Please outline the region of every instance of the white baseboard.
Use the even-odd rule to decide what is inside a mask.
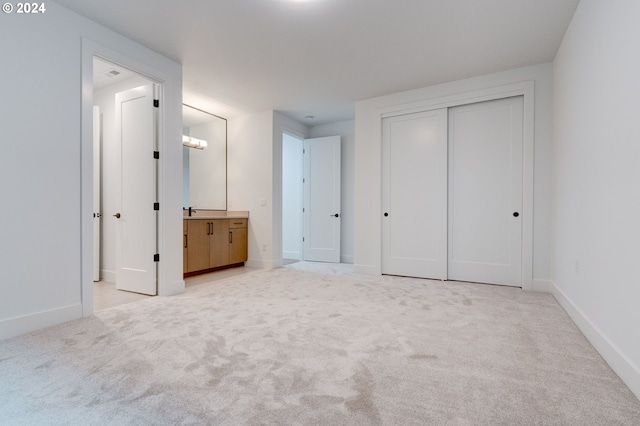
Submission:
[[[350,264],[354,264],[354,256],[351,256],[341,255],[340,260],[341,263]]]
[[[8,338],[27,333],[77,319],[82,318],[82,303],[72,305],[41,312],[31,314],[14,318],[5,319],[0,321],[0,339]]]
[[[185,280],[181,280],[173,283],[168,287],[158,289],[158,296],[166,297],[184,293],[185,289]]]
[[[550,282],[550,289],[552,294],[574,322],[594,347],[614,371],[640,400],[640,369],[619,350],[585,315],[562,291],[555,283]]]
[[[114,271],[105,270],[101,270],[100,276],[102,280],[107,282],[114,283],[116,282],[116,272]]]
[[[279,261],[280,265],[278,265],[278,261],[274,261],[258,259],[249,259],[245,262],[245,266],[253,268],[268,269],[273,269],[279,266],[281,266],[282,262],[281,258]]]
[[[551,292],[551,281],[534,279],[532,282],[532,286],[531,290],[537,292],[543,292],[547,293]]]
[[[283,251],[283,256],[282,254],[283,259],[292,259],[297,260],[301,259],[300,253],[298,252],[293,252]]]
[[[371,275],[380,275],[380,273],[375,265],[370,265],[354,264],[354,273],[358,274]]]

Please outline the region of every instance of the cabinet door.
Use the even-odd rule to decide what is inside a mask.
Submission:
[[[229,231],[229,264],[234,264],[244,262],[247,260],[247,228],[231,228]]]
[[[191,272],[209,268],[210,245],[211,221],[205,220],[192,220],[194,219],[188,221],[187,246],[187,272]]]
[[[188,230],[187,225],[188,227],[188,222],[187,220],[183,220],[183,273],[189,272],[188,267]]]
[[[212,226],[212,234],[210,240],[210,248],[209,267],[211,268],[228,265],[229,261],[229,225],[228,220],[220,219],[211,220]]]

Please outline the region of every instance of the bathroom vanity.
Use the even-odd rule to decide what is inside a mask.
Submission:
[[[222,211],[200,211],[191,216],[185,216],[183,220],[183,271],[185,276],[189,276],[237,266],[242,266],[247,259],[247,234],[249,214],[245,211],[240,212]]]

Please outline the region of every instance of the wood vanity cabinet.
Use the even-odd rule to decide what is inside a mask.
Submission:
[[[247,219],[231,219],[229,222],[229,264],[244,263],[247,259],[248,254],[247,241]]]
[[[184,253],[183,258],[184,264],[183,273],[188,274],[207,271],[232,265],[241,264],[247,260],[247,219],[184,219],[186,231],[184,237]]]

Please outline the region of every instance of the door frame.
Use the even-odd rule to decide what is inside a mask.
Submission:
[[[375,134],[380,135],[378,151],[382,154],[382,120],[385,118],[408,114],[458,106],[518,96],[523,96],[523,174],[522,239],[522,266],[521,281],[523,290],[534,290],[533,277],[533,209],[534,185],[534,80],[467,92],[400,105],[396,105],[379,109],[377,113]],[[382,232],[382,190],[378,195],[378,228],[381,236]],[[378,252],[377,274],[381,275],[382,255],[382,238],[379,238],[380,246]]]
[[[82,314],[84,318],[93,314],[93,234],[92,228],[93,170],[93,149],[92,145],[93,129],[93,62],[94,56],[132,70],[159,85],[159,93],[161,100],[158,124],[158,144],[161,155],[158,161],[158,199],[159,203],[157,242],[161,262],[157,265],[158,295],[176,294],[184,291],[184,282],[179,257],[182,248],[179,240],[182,216],[181,211],[170,207],[181,205],[181,171],[173,173],[173,169],[179,170],[182,146],[171,142],[179,139],[181,134],[181,114],[182,94],[181,67],[172,61],[154,54],[140,55],[141,45],[122,39],[113,49],[83,37],[81,45],[82,49],[81,74],[81,142],[80,165],[81,183],[80,190],[81,236],[80,245],[81,271],[81,290]]]
[[[298,246],[298,260],[302,261],[304,258],[304,245],[302,241],[302,237],[304,234],[304,219],[303,215],[304,201],[304,188],[302,180],[304,176],[304,159],[303,152],[305,139],[287,131],[282,132],[282,171],[287,165],[284,161],[284,139],[285,135],[291,138],[296,139],[299,143],[298,149],[300,157],[300,162],[299,166],[301,171],[301,179],[297,182],[296,189],[299,199],[299,205],[296,206],[297,210],[297,214],[299,222],[299,226],[297,230],[297,236],[299,237]],[[282,218],[284,218],[284,201],[285,197],[284,184],[284,177],[282,180],[282,198],[281,202],[282,206]],[[283,248],[281,256],[284,260],[284,231],[285,227],[282,219],[282,230],[281,234],[283,241]]]

